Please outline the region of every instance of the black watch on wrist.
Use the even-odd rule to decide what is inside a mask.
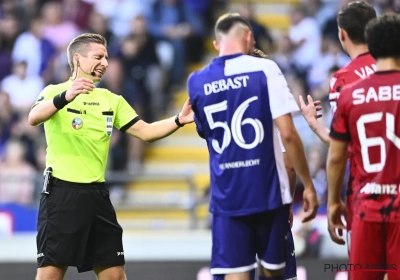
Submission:
[[[182,127],[185,125],[181,123],[180,124],[179,118],[179,114],[177,114],[175,118],[175,122],[178,127]]]

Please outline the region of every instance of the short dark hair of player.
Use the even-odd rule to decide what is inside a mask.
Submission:
[[[365,31],[365,35],[370,54],[376,59],[383,58],[393,58],[400,59],[400,15],[394,14],[384,14],[373,20],[368,24]]]
[[[368,22],[376,17],[376,12],[374,8],[369,4],[363,1],[356,1],[350,3],[342,8],[339,12],[337,17],[337,21],[338,27],[346,31],[351,41],[355,44],[366,44],[365,40],[364,35],[365,28]]]
[[[237,24],[242,24],[246,26],[251,30],[252,30],[250,23],[246,18],[237,13],[229,13],[221,16],[217,21],[214,29],[216,38],[218,38],[218,34],[227,34],[231,29],[231,28]]]
[[[101,35],[99,34],[89,33],[85,33],[78,36],[71,41],[67,49],[68,60],[71,70],[71,72],[74,72],[73,56],[76,52],[82,55],[86,55],[88,51],[87,47],[90,43],[94,43],[101,44],[107,47],[107,43],[105,38]]]

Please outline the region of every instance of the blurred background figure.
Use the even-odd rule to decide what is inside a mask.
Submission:
[[[26,71],[28,76],[36,76],[40,75],[44,80],[45,84],[51,81],[53,72],[53,64],[56,53],[55,46],[47,39],[43,35],[43,22],[41,17],[36,16],[31,19],[29,29],[18,36],[12,51],[12,57],[13,61],[25,61],[27,64],[27,69]],[[29,48],[25,47],[29,45]]]
[[[36,172],[32,165],[25,160],[25,150],[21,142],[15,140],[11,140],[7,143],[4,156],[0,164],[0,203],[16,203],[26,205],[32,204],[34,202],[33,195],[35,188],[35,180]]]
[[[1,26],[0,31],[2,35],[4,41],[3,44],[3,49],[8,52],[10,53],[12,50],[14,44],[20,31],[20,28],[18,19],[15,14],[11,13],[9,14],[5,14],[3,18],[0,22],[1,23],[0,28]]]
[[[10,74],[11,74],[11,66],[12,64],[11,53],[7,50],[6,45],[6,40],[0,31],[0,65],[3,67],[0,67],[0,81]]]
[[[312,64],[307,78],[307,82],[309,85],[311,90],[314,88],[322,86],[328,75],[331,68],[335,66],[341,68],[348,64],[351,60],[343,51],[337,36],[337,33],[334,37],[330,36],[322,36],[320,52],[319,58],[315,60]]]
[[[199,17],[186,3],[179,0],[157,0],[153,6],[148,18],[150,34],[155,37],[158,41],[166,41],[173,45],[174,53],[174,58],[170,78],[172,84],[180,84],[183,80],[185,70],[184,66],[187,60],[197,59],[203,52],[203,41],[205,33],[205,27]]]
[[[327,200],[327,189],[326,187],[327,183],[326,179],[325,162],[324,160],[327,153],[325,146],[320,145],[316,145],[311,147],[307,155],[308,162],[313,182],[317,192],[318,200],[320,204],[325,205]]]
[[[88,26],[88,22],[90,17],[87,16],[91,14],[93,7],[93,5],[88,3],[81,0],[62,0],[62,9],[64,17],[64,20],[74,23],[77,28],[81,30],[85,30]]]
[[[248,19],[251,25],[253,31],[253,35],[256,42],[256,46],[255,47],[263,51],[267,54],[271,53],[273,50],[273,46],[274,42],[269,30],[267,26],[263,26],[262,24],[258,23],[255,18],[254,9],[252,2],[246,2],[241,5],[239,12],[242,16]]]
[[[89,33],[94,33],[101,34],[107,41],[107,47],[108,51],[112,54],[115,50],[116,39],[109,26],[109,21],[104,15],[99,12],[95,11],[93,11],[89,16],[88,25],[85,31]]]
[[[27,65],[26,61],[16,61],[13,65],[12,74],[4,78],[1,84],[1,87],[4,92],[9,95],[10,99],[11,107],[12,105],[16,111],[25,112],[29,111],[32,105],[38,97],[44,86],[43,80],[38,74],[34,74],[28,75],[27,70]]]
[[[312,65],[319,57],[321,41],[321,35],[316,20],[309,16],[305,6],[300,5],[292,9],[290,16],[291,18],[291,26],[289,30],[289,37],[292,43],[293,57],[293,62],[299,75],[304,79],[307,75],[309,70]]]
[[[126,90],[125,92],[130,94],[124,96],[129,103],[133,106],[144,119],[149,121],[154,119],[152,115],[153,111],[151,107],[153,97],[157,98],[160,93],[160,88],[150,88],[149,79],[162,81],[163,77],[162,76],[158,55],[156,52],[156,43],[154,39],[147,31],[146,19],[142,16],[138,16],[132,20],[130,34],[123,39],[119,53],[116,55],[121,59],[125,76],[124,83]]]
[[[45,4],[42,9],[42,13],[44,28],[44,37],[52,43],[60,53],[66,51],[68,45],[71,40],[79,34],[79,31],[76,25],[71,21],[64,18],[64,13],[62,4],[60,2],[52,1]]]
[[[319,141],[318,137],[310,130],[308,125],[301,114],[301,112],[297,112],[292,115],[294,124],[303,142],[306,152]],[[289,88],[290,88],[295,99],[299,106],[299,97],[301,96],[305,99],[307,94],[306,84],[304,80],[299,77],[292,75],[287,76],[287,80]]]
[[[148,13],[152,4],[156,0],[148,0],[144,1],[136,0],[98,0],[95,4],[95,9],[109,20],[109,25],[111,30],[118,38],[122,38],[129,34],[130,24],[133,18],[139,15]]]
[[[295,74],[293,61],[292,57],[293,55],[291,42],[289,36],[286,35],[281,37],[278,43],[276,52],[269,54],[269,58],[276,62],[284,74]]]
[[[16,115],[14,108],[11,106],[10,101],[9,95],[4,92],[0,90],[0,158],[2,158],[4,154],[5,150],[5,148],[10,137],[11,131],[11,125]]]
[[[337,11],[336,9],[338,5],[337,5],[336,1],[313,0],[306,0],[305,3],[306,10],[308,15],[314,18],[318,26],[321,28],[326,24],[327,20],[331,19],[332,18],[336,18]]]

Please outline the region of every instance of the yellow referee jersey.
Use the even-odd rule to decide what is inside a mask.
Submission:
[[[136,113],[123,97],[101,88],[96,88],[88,94],[80,94],[75,99],[45,122],[44,126],[47,144],[46,168],[52,167],[54,177],[67,181],[81,183],[104,182],[105,172],[113,126],[120,130],[124,131],[130,127],[138,118]],[[57,95],[69,89],[72,84],[72,79],[64,83],[56,85],[49,85],[43,90],[34,106],[46,100],[51,100]]]

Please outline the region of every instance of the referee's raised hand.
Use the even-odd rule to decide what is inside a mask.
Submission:
[[[69,102],[73,101],[79,94],[87,94],[95,88],[93,81],[87,78],[79,78],[75,80],[74,81],[72,85],[67,91],[65,97],[65,99]]]

